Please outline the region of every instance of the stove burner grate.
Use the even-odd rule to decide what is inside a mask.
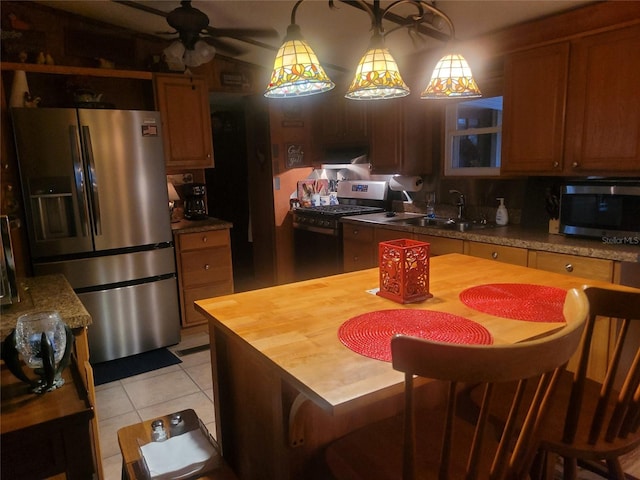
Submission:
[[[305,207],[296,209],[296,213],[301,213],[307,215],[343,216],[382,212],[384,208],[355,205],[323,205],[325,206],[311,207]]]

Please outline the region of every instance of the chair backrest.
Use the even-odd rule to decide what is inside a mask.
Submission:
[[[612,442],[617,438],[626,438],[630,433],[638,431],[640,424],[640,343],[637,338],[628,334],[633,322],[640,322],[640,291],[625,291],[595,287],[585,286],[584,291],[589,303],[589,315],[575,373],[565,421],[563,440],[567,443],[573,443],[581,422],[590,422],[587,443],[594,445],[599,441]],[[589,358],[594,343],[602,340],[593,336],[597,317],[609,317],[621,319],[618,326],[614,351],[607,368],[597,404],[593,410],[583,408],[584,396]],[[623,351],[629,352],[631,361],[621,362]],[[622,379],[621,388],[616,389],[616,379]]]
[[[405,373],[405,405],[403,459],[403,478],[407,480],[415,478],[416,448],[429,448],[415,445],[416,430],[414,404],[414,376],[448,381],[448,396],[440,454],[439,479],[452,478],[451,467],[452,456],[459,457],[468,452],[456,447],[454,427],[456,412],[457,387],[462,383],[485,383],[485,393],[475,427],[475,433],[468,453],[466,478],[524,478],[520,475],[529,468],[535,449],[535,434],[547,406],[547,402],[561,370],[578,347],[588,312],[587,298],[581,290],[573,289],[568,292],[564,307],[566,325],[546,337],[510,345],[462,345],[436,342],[408,336],[395,336],[391,342],[393,368]],[[518,381],[518,387],[512,403],[512,410],[502,432],[499,445],[487,440],[489,428],[489,411],[494,383]],[[528,381],[539,381],[534,398],[530,401],[525,400],[524,391]],[[487,456],[491,457],[490,472],[481,470],[486,463]]]

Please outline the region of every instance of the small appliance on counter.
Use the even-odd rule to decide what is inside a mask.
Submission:
[[[636,179],[620,179],[613,181],[606,179],[580,182],[564,185],[561,190],[560,207],[560,233],[568,235],[602,238],[636,239],[640,233],[640,182]]]
[[[202,220],[207,218],[206,195],[206,184],[194,183],[184,185],[185,198],[184,213],[184,217],[189,220]]]

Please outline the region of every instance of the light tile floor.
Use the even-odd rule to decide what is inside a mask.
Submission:
[[[122,460],[117,440],[117,432],[120,428],[169,413],[189,408],[194,409],[209,431],[215,436],[215,424],[211,373],[210,350],[206,350],[180,357],[183,363],[96,387],[97,405],[103,466],[105,480],[120,480]],[[183,336],[181,343],[168,349],[173,351],[182,350],[208,344],[209,338],[207,332]],[[640,479],[640,447],[622,458],[624,471]],[[585,472],[584,480],[594,478]]]
[[[209,431],[215,435],[215,425],[210,357],[210,350],[205,350],[180,357],[183,363],[96,387],[96,399],[99,422],[99,436],[105,480],[121,480],[122,459],[117,439],[117,432],[120,428],[146,420],[188,408],[194,409]],[[209,344],[209,338],[207,332],[183,336],[181,344],[168,348],[173,351]]]

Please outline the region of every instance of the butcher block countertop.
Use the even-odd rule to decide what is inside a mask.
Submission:
[[[38,311],[57,310],[64,321],[71,329],[85,327],[92,323],[91,317],[64,276],[59,274],[41,276],[29,277],[19,280],[20,286],[20,302],[2,308],[0,315],[0,331],[1,339],[4,340],[15,326],[19,316],[23,314]]]
[[[339,327],[350,318],[369,312],[388,309],[431,309],[463,317],[479,323],[489,330],[495,343],[513,343],[552,331],[559,327],[558,323],[534,322],[507,320],[467,308],[457,296],[466,288],[496,281],[544,285],[567,289],[585,285],[606,285],[610,284],[457,254],[451,254],[430,258],[430,291],[434,297],[422,302],[403,305],[368,292],[379,286],[379,269],[375,268],[196,301],[196,308],[210,319],[210,330],[218,330],[243,345],[261,362],[315,402],[333,415],[364,399],[402,389],[402,374],[390,368],[388,363],[371,359],[353,352],[341,343],[337,335]]]
[[[462,232],[440,228],[399,225],[402,219],[422,217],[426,215],[411,213],[400,213],[393,217],[388,217],[383,213],[376,213],[353,216],[348,216],[341,219],[342,223],[366,225],[404,231],[412,233],[429,235],[529,249],[625,262],[640,263],[640,236],[629,239],[610,239],[606,240],[581,238],[549,233],[544,231],[529,229],[517,225],[501,226],[495,226],[483,229]]]

